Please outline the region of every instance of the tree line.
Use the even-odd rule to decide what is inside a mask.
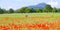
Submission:
[[[60,8],[53,7],[53,8],[49,5],[48,4],[43,8],[35,8],[23,7],[16,10],[15,10],[11,8],[8,10],[0,8],[0,14],[9,13],[60,13]]]

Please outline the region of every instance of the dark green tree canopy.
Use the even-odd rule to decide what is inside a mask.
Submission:
[[[52,7],[51,6],[47,4],[44,8],[35,8],[23,7],[16,10],[15,10],[11,8],[8,10],[0,8],[0,14],[7,13],[57,13],[55,12],[60,13],[60,8]]]
[[[60,13],[60,7],[58,10],[58,13]]]
[[[41,13],[42,11],[42,9],[38,8],[34,9],[36,10],[36,13]]]
[[[55,6],[52,10],[52,14],[53,13],[57,12],[57,10]]]
[[[16,11],[19,13],[29,13],[34,12],[36,11],[32,8],[24,7],[21,8]]]
[[[14,13],[14,11],[11,7],[8,11],[8,13]]]
[[[3,14],[4,12],[4,10],[0,8],[0,14]]]
[[[47,4],[44,8],[43,10],[46,12],[52,12],[52,7],[51,6]]]
[[[25,13],[25,9],[28,7],[23,7],[19,9],[15,12],[20,13]]]

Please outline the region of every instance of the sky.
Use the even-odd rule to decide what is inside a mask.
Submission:
[[[4,9],[8,9],[11,8],[15,9],[15,10],[20,8],[23,7],[27,6],[36,5],[43,2],[49,4],[53,7],[55,7],[60,8],[60,0],[0,0],[0,7]]]

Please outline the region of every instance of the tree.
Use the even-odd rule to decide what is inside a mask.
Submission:
[[[3,13],[7,13],[9,12],[5,9],[1,9],[5,12]]]
[[[21,8],[20,8],[15,12],[20,13],[25,13],[25,9],[28,7],[23,7]]]
[[[30,13],[36,13],[36,10],[32,8],[31,7]]]
[[[20,13],[31,13],[36,11],[32,8],[24,7],[23,7],[19,9],[15,12]]]
[[[0,8],[0,14],[3,14],[4,12],[4,10]]]
[[[36,13],[41,13],[42,11],[42,9],[38,8],[36,8]]]
[[[60,8],[56,11],[59,13],[60,13]]]
[[[14,11],[11,7],[8,11],[8,13],[14,13]]]
[[[33,9],[29,8],[26,8],[25,11],[25,13],[31,13],[29,12]]]
[[[43,12],[52,12],[52,7],[51,6],[47,4],[43,9]]]
[[[55,6],[52,10],[52,14],[53,13],[57,12],[57,10]]]

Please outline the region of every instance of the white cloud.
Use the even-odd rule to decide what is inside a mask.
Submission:
[[[56,7],[58,4],[58,2],[56,1],[53,1],[46,3],[52,6],[52,7]]]

